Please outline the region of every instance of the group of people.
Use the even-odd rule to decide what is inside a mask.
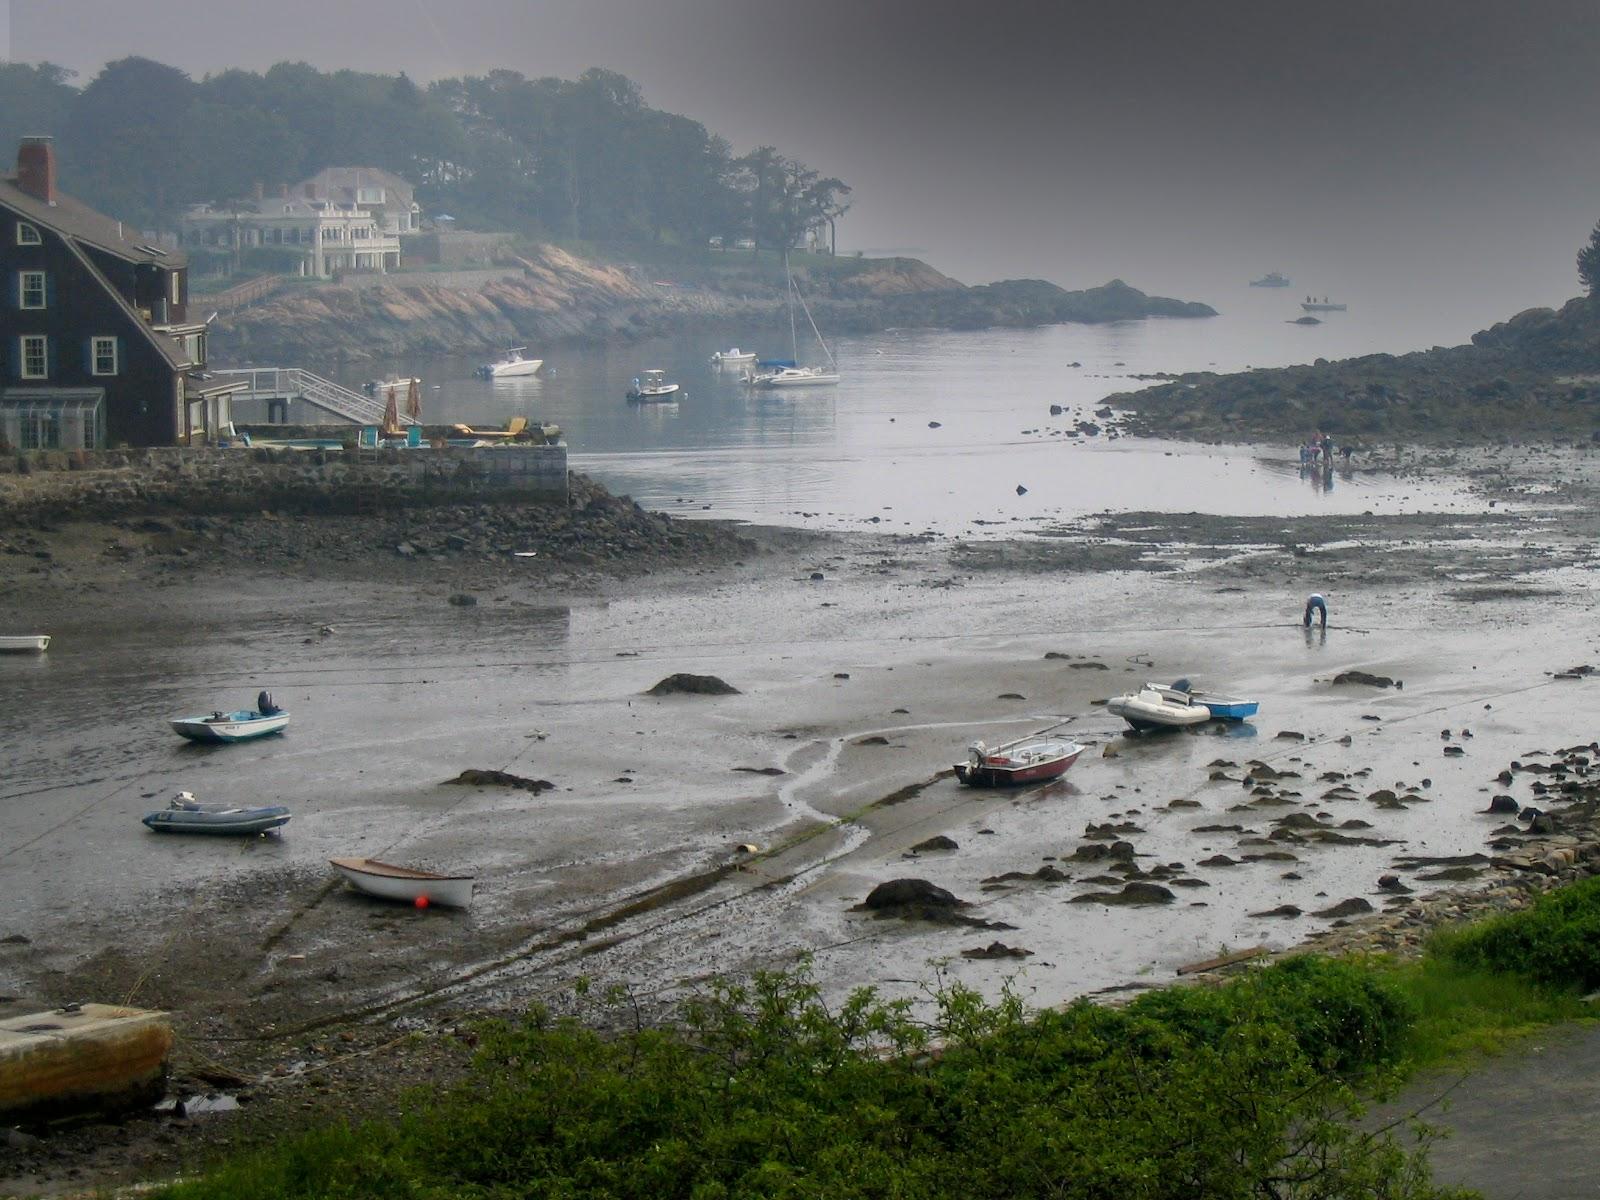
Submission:
[[[1309,441],[1301,445],[1299,453],[1302,466],[1315,465],[1322,461],[1331,464],[1335,447],[1331,435],[1320,431],[1314,433]]]

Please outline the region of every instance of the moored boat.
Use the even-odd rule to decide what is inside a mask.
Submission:
[[[641,372],[640,376],[634,379],[626,395],[629,401],[638,402],[668,402],[680,399],[680,384],[667,381],[664,370],[656,369],[649,369]]]
[[[756,362],[758,356],[753,352],[744,352],[736,347],[729,350],[714,352],[711,356],[710,361],[712,365],[721,367],[749,365]]]
[[[1268,273],[1260,279],[1250,281],[1249,287],[1281,288],[1290,286],[1292,281],[1281,273],[1274,271]]]
[[[246,836],[264,833],[287,823],[291,815],[288,807],[278,806],[229,807],[200,805],[189,792],[180,792],[170,803],[168,808],[147,814],[141,822],[154,832],[182,833],[231,836]]]
[[[841,378],[837,372],[815,367],[782,367],[756,375],[749,380],[750,385],[759,388],[784,388],[838,384]]]
[[[42,653],[48,649],[51,639],[50,635],[9,635],[0,637],[0,653]]]
[[[958,781],[969,786],[1010,786],[1047,781],[1063,775],[1082,753],[1083,747],[1073,742],[1030,736],[990,748],[981,739],[970,746],[967,759],[954,765]]]
[[[432,904],[465,908],[470,903],[474,880],[473,876],[444,875],[366,858],[335,858],[329,860],[334,869],[357,890],[381,898],[408,902],[423,907]]]
[[[1124,719],[1135,731],[1181,728],[1203,724],[1211,719],[1210,710],[1204,706],[1174,699],[1147,685],[1138,692],[1111,699],[1106,706],[1108,711]]]
[[[1347,311],[1347,304],[1330,302],[1325,296],[1321,301],[1308,297],[1301,305],[1302,309],[1307,313],[1320,312],[1342,312]]]
[[[510,348],[499,358],[492,362],[481,365],[475,372],[479,377],[487,379],[532,375],[538,372],[544,360],[526,357],[526,347]]]

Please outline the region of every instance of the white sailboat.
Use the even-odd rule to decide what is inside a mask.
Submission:
[[[785,267],[791,335],[792,361],[786,364],[775,364],[768,370],[749,375],[745,381],[751,386],[762,388],[786,388],[837,384],[840,380],[837,364],[819,331],[800,290],[790,271],[786,252]],[[794,305],[797,299],[816,339],[828,361],[827,368],[798,366],[798,352]]]

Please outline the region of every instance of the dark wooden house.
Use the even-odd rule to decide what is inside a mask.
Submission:
[[[53,145],[48,138],[23,138],[14,176],[0,178],[0,441],[15,449],[67,449],[204,443],[228,427],[230,394],[243,385],[206,376],[206,325],[188,320],[187,269],[183,255],[149,244],[140,233],[57,191]]]

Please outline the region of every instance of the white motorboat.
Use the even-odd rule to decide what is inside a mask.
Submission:
[[[1182,728],[1202,724],[1212,719],[1210,710],[1203,705],[1186,702],[1177,698],[1177,693],[1168,694],[1148,686],[1137,693],[1120,696],[1107,702],[1107,710],[1127,721],[1132,728],[1139,731],[1148,730]]]
[[[1347,311],[1347,304],[1331,302],[1327,297],[1318,300],[1308,296],[1301,306],[1306,313],[1323,312],[1342,312]]]
[[[172,719],[169,723],[175,732],[192,741],[229,743],[249,740],[281,732],[289,724],[290,714],[273,703],[270,693],[262,691],[258,696],[256,709],[229,712],[215,711],[207,716],[195,716]]]
[[[744,352],[736,347],[726,351],[719,351],[712,354],[710,360],[711,364],[719,367],[742,366],[754,364],[758,356],[753,352]]]
[[[785,264],[788,313],[791,326],[791,359],[786,362],[770,364],[770,368],[746,375],[745,384],[759,388],[787,388],[838,384],[840,380],[836,361],[821,335],[790,269],[786,253]],[[812,331],[828,362],[827,368],[799,366],[797,331],[794,308],[797,300],[805,315]]]
[[[489,379],[537,374],[544,360],[526,357],[526,347],[508,349],[498,360],[480,366],[476,372],[480,377]]]
[[[467,907],[471,900],[474,877],[444,875],[366,858],[333,858],[329,862],[341,876],[358,890],[377,897],[407,902],[423,908],[433,904],[455,907]]]
[[[640,402],[667,402],[679,399],[680,385],[676,383],[667,381],[664,370],[650,369],[641,372],[640,376],[634,379],[626,395],[629,401]]]
[[[48,649],[51,639],[50,635],[12,635],[10,636],[0,636],[0,653],[42,653]]]

